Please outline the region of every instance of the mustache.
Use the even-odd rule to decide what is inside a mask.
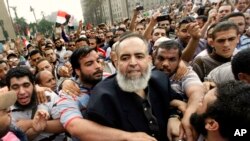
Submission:
[[[100,73],[103,73],[103,70],[98,69],[97,71],[92,74],[95,75]]]

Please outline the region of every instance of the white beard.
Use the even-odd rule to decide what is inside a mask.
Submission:
[[[145,89],[148,85],[148,82],[150,78],[151,74],[151,66],[153,65],[149,64],[147,69],[141,76],[141,77],[133,79],[127,78],[126,76],[122,75],[119,69],[118,68],[116,78],[119,86],[123,91],[128,92],[136,92],[136,91]]]

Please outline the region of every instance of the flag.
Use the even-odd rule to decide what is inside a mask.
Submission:
[[[68,29],[72,29],[73,31],[74,27],[74,16],[72,14],[71,16],[68,23]]]
[[[93,25],[91,23],[87,23],[86,28],[88,30],[93,28]]]
[[[61,25],[67,25],[71,16],[72,15],[70,15],[66,12],[59,10],[57,14],[56,23],[56,27],[59,27]]]
[[[31,43],[24,37],[22,37],[22,40],[25,47],[29,46],[27,45]]]

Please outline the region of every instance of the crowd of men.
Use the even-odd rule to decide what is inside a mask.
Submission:
[[[207,1],[198,4],[188,0],[180,3],[175,3],[156,10],[150,19],[143,18],[139,9],[134,9],[132,18],[111,26],[101,24],[90,29],[84,27],[80,21],[77,31],[67,31],[61,26],[61,33],[55,32],[50,38],[38,33],[32,39],[17,38],[11,43],[7,41],[4,45],[4,49],[0,56],[0,141],[25,141],[29,140],[40,141],[76,141],[80,140],[93,141],[216,141],[250,141],[250,21],[250,0],[220,0],[214,3]],[[22,40],[29,40],[29,44],[24,44]]]

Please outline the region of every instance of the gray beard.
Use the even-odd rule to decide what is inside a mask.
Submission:
[[[133,79],[129,78],[125,77],[127,76],[122,75],[119,69],[118,68],[116,78],[119,86],[123,91],[128,92],[136,92],[136,91],[145,89],[148,85],[148,82],[150,78],[151,74],[151,66],[153,65],[149,64],[147,69],[141,76],[141,77]]]

